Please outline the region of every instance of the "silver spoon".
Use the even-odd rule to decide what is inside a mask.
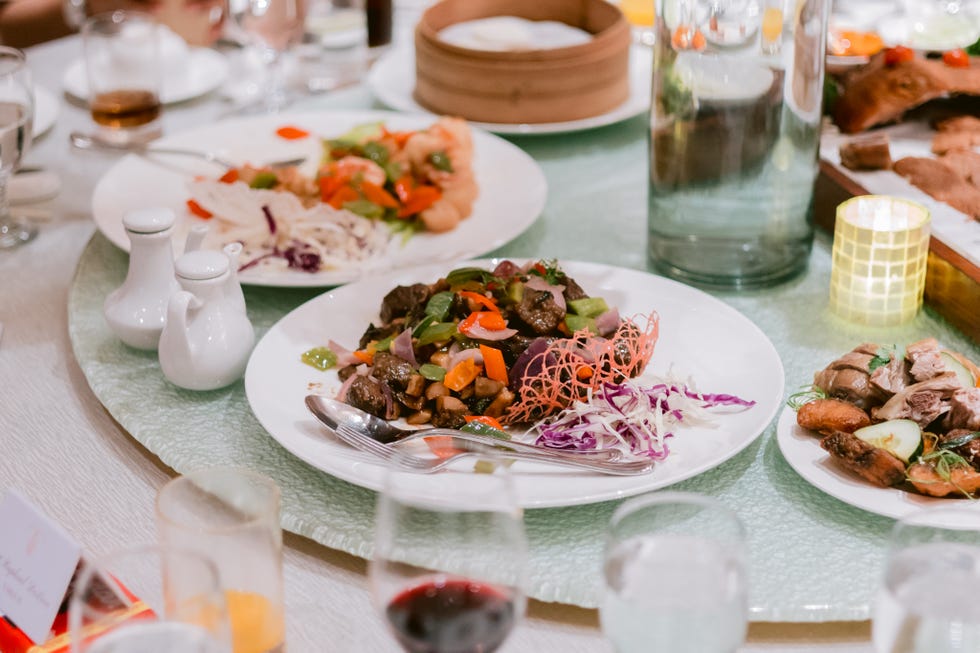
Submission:
[[[90,151],[108,151],[153,154],[162,154],[188,156],[202,159],[229,169],[239,167],[237,163],[229,161],[212,152],[207,152],[177,148],[155,146],[150,143],[116,143],[94,135],[72,132],[70,136],[70,143],[75,149]],[[263,165],[274,168],[298,165],[305,161],[306,157],[295,158],[270,162]]]
[[[319,395],[308,395],[305,402],[308,408],[321,422],[336,431],[341,425],[345,425],[383,444],[390,444],[434,436],[450,436],[466,441],[491,446],[500,446],[518,452],[524,452],[554,457],[568,457],[596,461],[615,462],[621,460],[623,455],[619,449],[610,449],[590,451],[560,450],[447,428],[402,429],[383,419],[370,414],[348,404]]]

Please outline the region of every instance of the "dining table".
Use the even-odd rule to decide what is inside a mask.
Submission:
[[[281,481],[288,501],[284,562],[288,651],[384,652],[398,650],[371,602],[362,543],[369,534],[371,492],[350,486],[294,458],[271,439],[250,414],[242,383],[200,397],[167,391],[154,356],[129,350],[111,339],[100,319],[105,290],[123,282],[127,257],[101,234],[93,220],[91,201],[96,182],[119,160],[119,155],[72,150],[69,133],[93,128],[85,103],[62,92],[62,74],[81,54],[81,39],[71,36],[27,49],[35,84],[59,98],[55,124],[34,141],[22,164],[56,173],[62,183],[57,197],[14,208],[36,222],[40,234],[26,245],[0,253],[0,494],[14,487],[58,523],[92,556],[154,540],[154,495],[164,483],[191,466],[224,462],[251,465]],[[757,440],[718,468],[674,487],[713,494],[745,518],[751,552],[752,617],[744,652],[862,653],[871,651],[871,601],[880,578],[891,519],[850,506],[814,488],[792,470],[778,450],[775,418]],[[519,236],[485,256],[575,260],[646,270],[647,121],[641,115],[611,125],[569,133],[505,136],[535,159],[548,183],[547,201],[540,216]],[[927,307],[909,325],[872,331],[838,320],[827,308],[832,240],[822,231],[816,237],[806,273],[790,282],[764,290],[708,292],[751,319],[769,337],[783,362],[787,396],[839,354],[864,341],[905,342],[931,335],[977,359],[978,349]],[[612,651],[601,632],[595,602],[549,600],[547,573],[598,579],[597,570],[577,568],[582,556],[563,559],[560,549],[579,547],[600,552],[603,523],[620,498],[586,513],[564,508],[526,511],[531,531],[550,518],[582,523],[583,538],[557,541],[536,596],[502,652],[577,653]],[[228,120],[234,109],[221,90],[163,108],[162,124],[165,135]],[[283,314],[325,291],[321,288],[245,288],[245,298],[259,338]],[[298,99],[289,111],[384,110],[363,83]],[[191,435],[200,447],[221,440],[210,454],[199,448],[176,455],[165,440]],[[353,498],[358,510],[341,518],[324,505]]]

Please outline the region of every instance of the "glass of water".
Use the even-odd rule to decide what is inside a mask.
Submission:
[[[891,534],[889,552],[883,581],[875,602],[873,621],[873,640],[877,653],[955,653],[980,650],[980,604],[975,600],[976,589],[980,584],[980,515],[974,509],[956,508],[939,508],[915,513],[897,522]]]
[[[34,98],[31,80],[24,53],[14,48],[0,46],[0,249],[6,249],[25,243],[36,235],[36,229],[28,223],[13,218],[10,214],[6,191],[8,180],[20,164],[21,158],[31,144],[34,109]]]
[[[166,547],[146,546],[114,552],[84,565],[73,586],[69,608],[71,653],[230,653],[231,647],[226,607],[216,568],[209,558],[192,551]]]
[[[617,653],[734,653],[744,641],[747,627],[747,598],[744,530],[738,516],[715,500],[700,495],[668,492],[646,495],[625,502],[614,513],[607,535],[604,564],[604,594],[600,611],[602,629]]]

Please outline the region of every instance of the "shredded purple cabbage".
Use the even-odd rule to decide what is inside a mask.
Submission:
[[[270,234],[275,235],[277,230],[276,223],[270,209],[269,209],[268,205],[263,205],[261,208],[267,222]]]

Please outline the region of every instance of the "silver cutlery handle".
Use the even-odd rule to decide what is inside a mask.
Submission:
[[[621,460],[624,456],[619,449],[610,449],[583,451],[553,449],[512,440],[503,439],[485,435],[475,434],[455,429],[437,428],[423,430],[417,435],[413,435],[398,441],[393,444],[431,436],[449,436],[463,441],[506,448],[510,450],[564,458],[569,456],[573,459],[612,462]]]

